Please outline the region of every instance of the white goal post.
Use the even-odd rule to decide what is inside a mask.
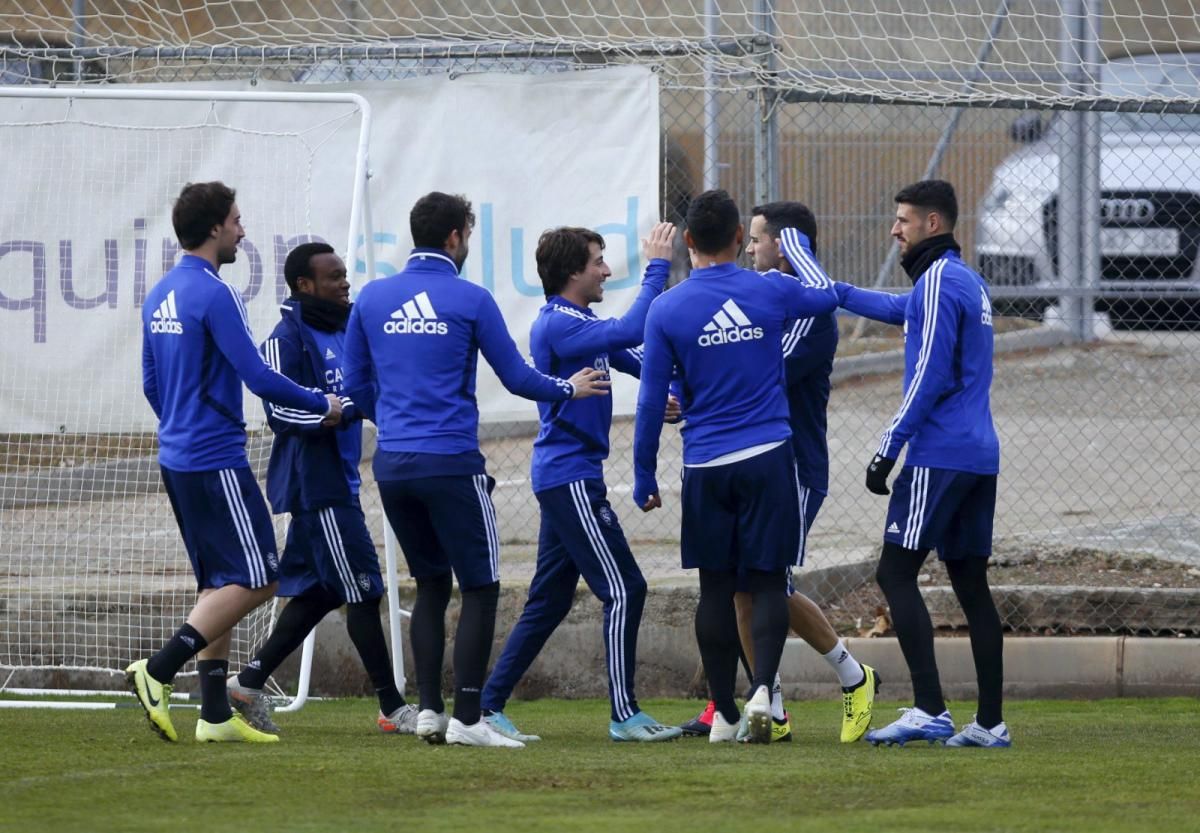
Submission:
[[[71,690],[110,694],[103,680],[164,642],[194,603],[195,585],[155,464],[154,419],[140,392],[140,305],[148,290],[179,253],[170,224],[170,207],[184,182],[220,179],[235,188],[248,234],[237,259],[221,275],[242,289],[256,339],[263,339],[277,320],[284,259],[289,248],[308,239],[329,237],[354,272],[373,277],[375,270],[369,196],[370,104],[357,94],[156,87],[0,87],[0,179],[6,186],[0,223],[0,482],[0,693],[55,694],[57,690],[19,686],[52,670],[70,671]],[[236,629],[231,664],[246,661],[273,622],[273,606],[263,606]],[[251,461],[261,477],[270,441],[256,397],[245,400]],[[390,636],[397,683],[405,686],[398,598],[389,595]],[[288,709],[300,708],[307,697],[313,635],[305,645],[300,690]],[[386,532],[386,571],[395,575],[397,547]],[[8,699],[1,706],[40,704]]]

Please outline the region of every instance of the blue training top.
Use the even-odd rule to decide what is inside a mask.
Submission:
[[[143,344],[142,363],[144,393],[159,420],[159,463],[174,471],[204,471],[247,466],[242,383],[258,396],[292,409],[322,415],[330,408],[323,393],[304,388],[272,369],[260,354],[248,326],[245,308],[238,290],[220,278],[211,263],[197,256],[185,255],[148,293],[142,311]]]
[[[344,393],[342,363],[344,356],[344,330],[327,331],[304,323],[301,310],[302,300],[292,297],[281,303],[281,319],[261,349],[273,368],[303,385],[313,385],[340,397],[343,405],[341,420],[335,427],[323,427],[320,417],[264,402],[268,423],[274,434],[267,476],[267,497],[277,514],[319,510],[330,506],[351,505],[360,490],[359,466],[362,444],[362,417],[357,407]]]
[[[457,265],[442,249],[415,248],[401,273],[366,284],[354,305],[347,327],[344,369],[347,394],[378,427],[378,449],[373,466],[378,480],[483,473],[478,437],[479,413],[475,395],[478,355],[481,351],[507,390],[522,397],[542,401],[570,400],[575,390],[569,381],[544,375],[524,361],[509,333],[495,300],[485,288],[459,278]]]
[[[641,351],[636,349],[642,342],[646,317],[652,301],[660,295],[669,275],[670,263],[663,259],[653,259],[648,263],[639,295],[624,316],[614,319],[600,319],[591,309],[578,306],[558,296],[550,296],[531,327],[531,347],[534,363],[538,370],[551,375],[569,375],[584,367],[594,367],[608,372],[610,367],[637,377],[641,372]],[[604,396],[562,402],[538,404],[540,427],[534,443],[531,467],[532,489],[536,493],[582,479],[603,479],[603,461],[608,457],[612,410],[612,397]]]
[[[904,395],[899,409],[883,433],[876,453],[894,460],[907,443],[906,465],[938,468],[984,474],[999,473],[999,444],[990,409],[990,387],[993,370],[993,330],[990,298],[986,281],[964,263],[957,253],[951,250],[934,261],[916,281],[912,292],[900,295],[862,289],[841,283],[836,285],[841,306],[864,317],[904,326],[905,342]]]
[[[781,344],[786,320],[827,314],[837,307],[832,283],[812,258],[807,238],[792,228],[782,232],[785,251],[791,249],[789,260],[798,267],[796,278],[775,271],[762,274],[729,263],[692,270],[690,278],[653,301],[647,321],[634,441],[635,501],[640,507],[657,488],[656,478],[657,454],[668,386],[674,369],[681,375],[683,397],[687,404],[687,420],[682,430],[684,465],[699,464],[756,445],[787,440],[791,435]],[[807,259],[796,257],[798,247],[808,251]]]

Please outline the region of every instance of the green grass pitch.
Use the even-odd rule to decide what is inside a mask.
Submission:
[[[0,831],[290,831],[588,831],[658,833],[673,831],[820,831],[824,833],[907,831],[1200,831],[1200,703],[1191,699],[1013,702],[1005,707],[1015,746],[1009,750],[955,750],[921,744],[892,749],[838,744],[838,702],[793,703],[794,743],[768,746],[720,745],[693,738],[660,745],[615,744],[607,739],[607,705],[601,701],[514,702],[508,712],[523,730],[540,733],[544,740],[523,750],[430,747],[410,737],[383,736],[374,729],[375,704],[364,699],[314,703],[294,715],[279,715],[284,740],[273,746],[197,745],[191,738],[196,711],[181,708],[174,719],[184,741],[173,746],[155,738],[136,709],[101,711],[0,710]],[[662,721],[682,721],[696,714],[698,703],[648,700],[642,706]],[[890,720],[897,704],[883,703],[877,710],[875,726]],[[971,705],[951,703],[958,724],[970,717]]]

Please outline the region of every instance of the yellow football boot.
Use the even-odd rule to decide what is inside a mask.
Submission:
[[[236,742],[259,743],[274,743],[279,741],[279,736],[259,731],[250,726],[239,714],[234,713],[229,720],[219,723],[210,723],[202,719],[197,721],[195,735],[197,742]]]
[[[864,681],[853,689],[843,689],[843,716],[840,740],[844,743],[853,743],[860,739],[868,729],[871,723],[875,696],[880,684],[880,680],[876,671],[863,663],[862,667],[865,675]]]
[[[128,666],[125,671],[128,686],[143,708],[152,729],[164,740],[174,742],[178,741],[178,736],[170,718],[168,709],[172,686],[158,682],[146,672],[147,660],[143,659],[135,662]]]

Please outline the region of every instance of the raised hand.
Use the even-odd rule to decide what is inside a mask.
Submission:
[[[642,240],[643,254],[647,261],[657,258],[671,260],[673,255],[673,246],[676,233],[676,228],[674,224],[667,222],[660,222],[653,227],[647,237]]]

